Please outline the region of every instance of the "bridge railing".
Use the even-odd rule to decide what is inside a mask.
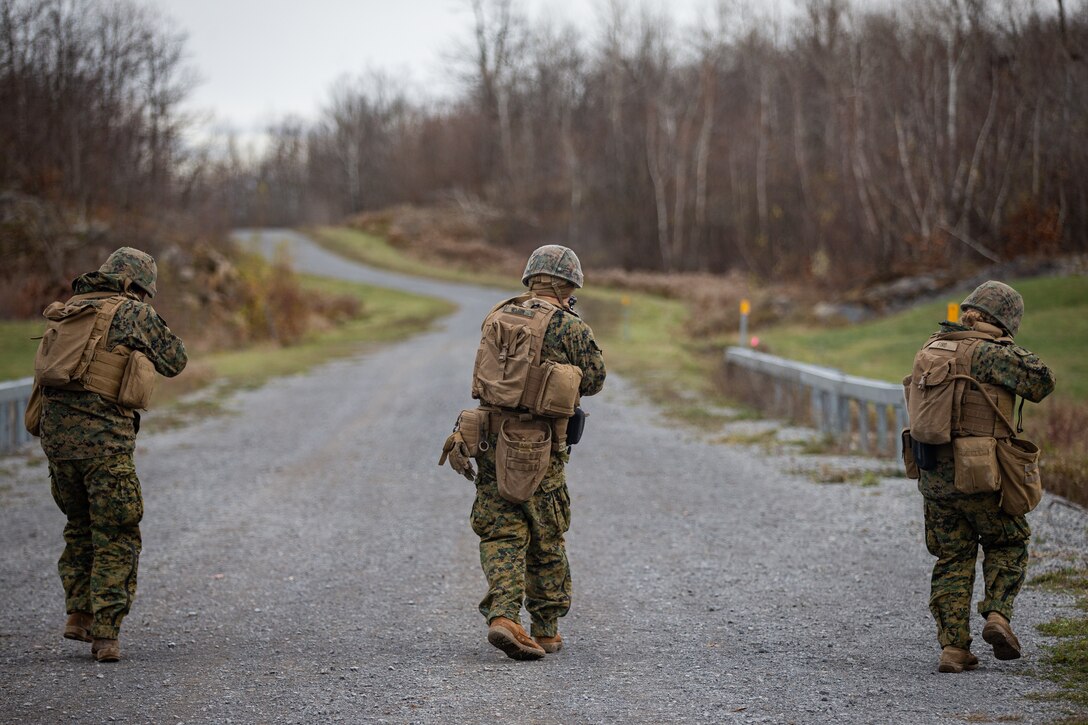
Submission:
[[[908,425],[901,385],[852,376],[831,368],[802,363],[740,347],[730,347],[725,351],[726,371],[732,393],[765,412],[814,426],[838,442],[868,453],[881,455],[902,454],[900,430]]]
[[[0,454],[5,454],[14,451],[30,442],[33,438],[24,428],[24,414],[33,386],[33,377],[5,382],[0,382]]]

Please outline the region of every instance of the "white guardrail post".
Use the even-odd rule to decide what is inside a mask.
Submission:
[[[769,402],[778,413],[787,407],[786,416],[807,419],[821,431],[840,441],[848,442],[856,435],[859,448],[864,452],[882,454],[894,450],[898,456],[902,454],[900,430],[908,425],[901,385],[852,376],[834,369],[802,363],[740,347],[730,347],[725,350],[726,366],[735,366],[764,379],[765,384],[751,390],[751,401],[758,406]],[[783,396],[798,397],[809,400],[807,415],[798,415],[791,401],[783,405]],[[871,434],[870,417],[875,420],[875,435]]]
[[[5,454],[14,451],[30,442],[33,438],[24,428],[24,414],[33,386],[33,377],[0,383],[0,454]]]

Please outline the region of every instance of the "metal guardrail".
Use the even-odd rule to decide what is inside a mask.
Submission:
[[[747,385],[731,386],[742,397],[763,410],[811,424],[841,442],[851,443],[856,439],[859,449],[867,453],[902,453],[901,429],[908,426],[902,386],[850,375],[834,369],[802,363],[740,347],[731,347],[724,351],[728,374],[734,378],[738,369],[748,376]]]
[[[0,383],[0,454],[12,452],[32,441],[32,437],[24,428],[24,413],[33,388],[33,377]]]

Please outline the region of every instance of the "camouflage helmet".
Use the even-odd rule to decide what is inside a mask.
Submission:
[[[1013,337],[1017,334],[1024,310],[1024,305],[1022,297],[1017,291],[1008,285],[998,281],[991,280],[980,285],[960,304],[961,310],[976,309],[986,313],[992,317]]]
[[[131,247],[122,247],[113,252],[99,269],[100,273],[118,276],[129,281],[130,284],[146,292],[150,298],[155,296],[156,290],[157,265],[155,261],[149,254]]]
[[[542,274],[550,275],[569,282],[580,289],[583,285],[584,279],[579,259],[572,249],[559,245],[545,245],[537,249],[530,255],[523,274],[522,284],[528,286],[530,277]]]

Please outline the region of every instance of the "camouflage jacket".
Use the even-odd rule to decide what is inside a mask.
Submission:
[[[137,418],[92,392],[42,388],[43,404],[41,426],[41,441],[43,449],[49,458],[56,460],[81,459],[130,453],[134,450]],[[169,328],[151,305],[131,297],[121,303],[112,322],[105,347],[109,351],[121,345],[143,352],[155,366],[157,372],[167,377],[177,376],[187,364],[187,354],[183,343]],[[118,278],[93,271],[73,281],[73,294],[99,292],[122,292]],[[82,304],[100,306],[102,299],[89,299]]]
[[[581,369],[583,374],[579,392],[583,396],[591,396],[599,392],[603,388],[606,372],[602,351],[596,342],[589,326],[574,311],[558,310],[552,318],[545,333],[541,350],[541,360],[574,365]]]
[[[1055,384],[1054,374],[1035,354],[1015,344],[1003,344],[984,341],[976,349],[971,362],[971,375],[980,382],[998,385],[1031,402],[1039,402],[1053,391]],[[954,488],[954,463],[950,455],[941,455],[937,468],[929,471],[921,471],[917,487],[925,497],[938,499],[959,497],[964,495]],[[967,330],[971,328],[955,323],[941,322],[940,334]]]

